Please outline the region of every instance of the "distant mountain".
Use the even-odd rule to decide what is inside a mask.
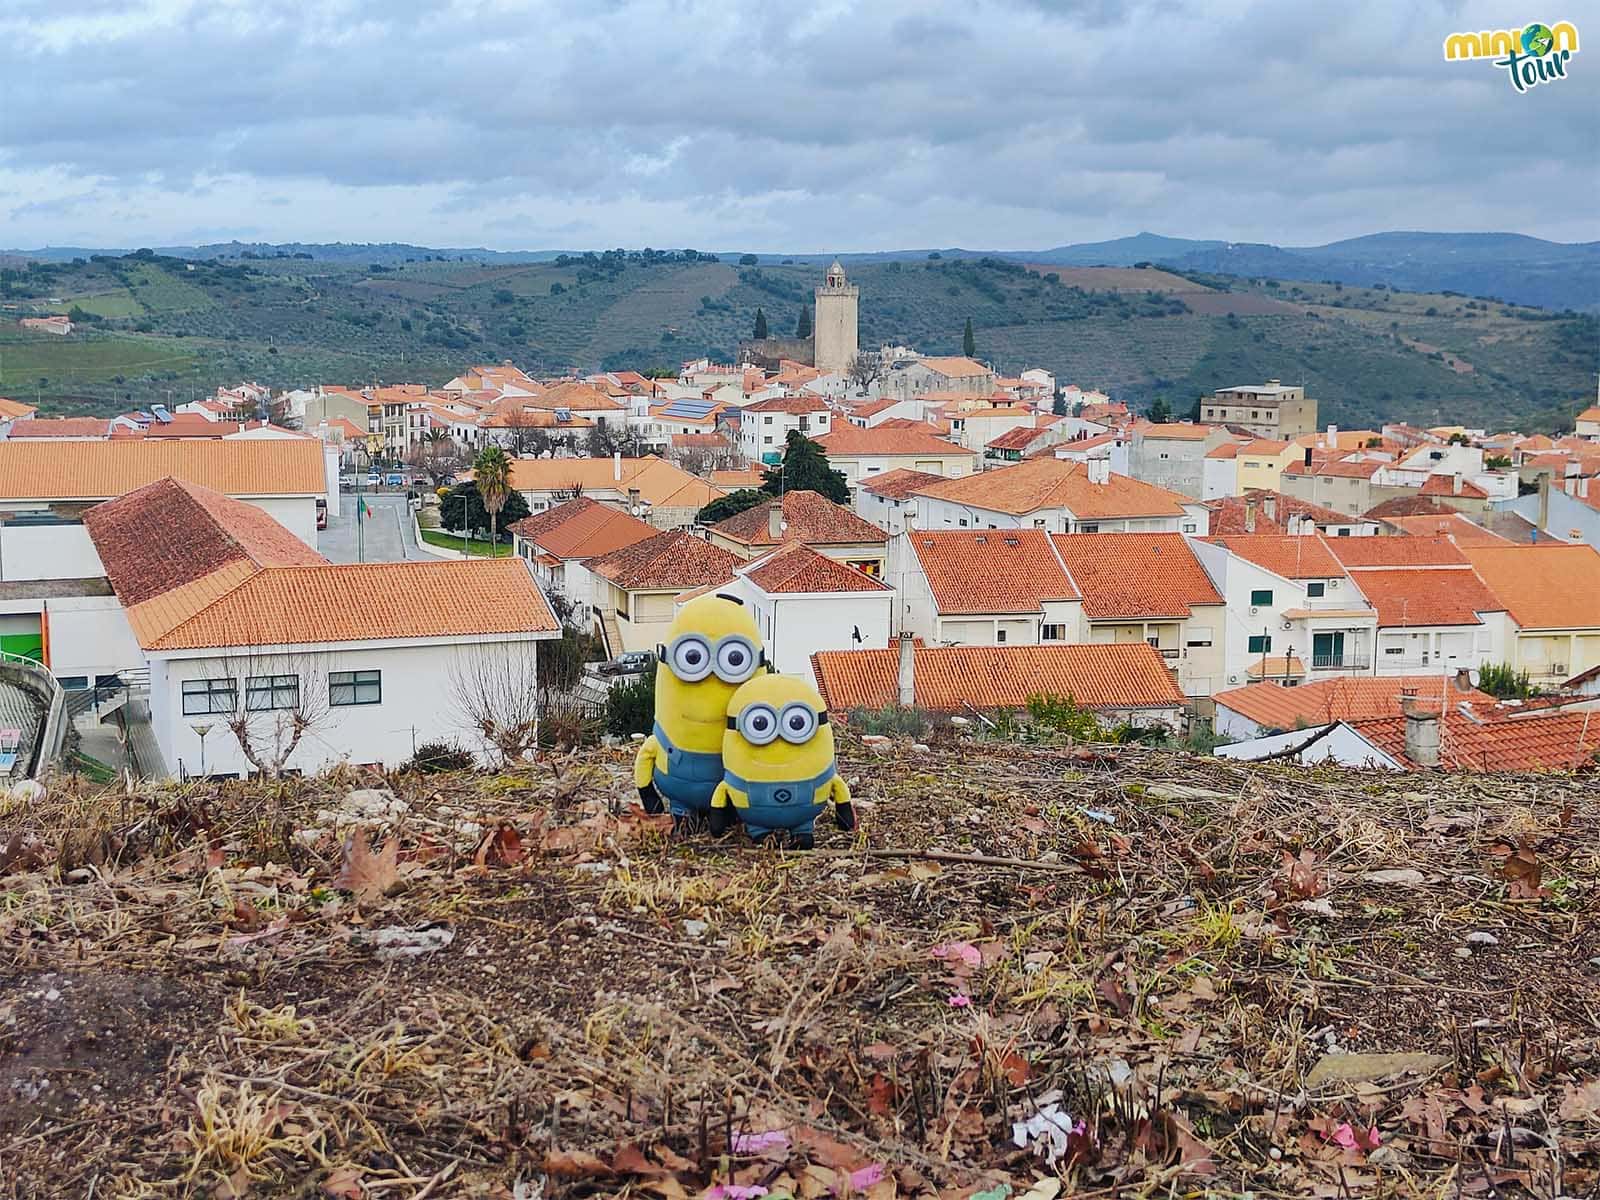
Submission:
[[[1007,256],[1033,262],[1069,266],[1131,266],[1138,262],[1173,262],[1186,255],[1220,249],[1228,246],[1225,242],[1173,238],[1142,231],[1138,235],[1100,242],[1065,245],[1038,252],[1011,252]]]

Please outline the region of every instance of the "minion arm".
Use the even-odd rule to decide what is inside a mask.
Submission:
[[[650,735],[641,743],[634,765],[634,779],[645,811],[653,816],[664,811],[663,802],[653,782],[653,776],[660,753],[660,747],[655,735]]]

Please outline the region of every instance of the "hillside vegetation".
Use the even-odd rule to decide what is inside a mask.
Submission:
[[[667,368],[704,353],[728,359],[762,307],[775,334],[790,333],[819,276],[816,264],[765,260],[754,267],[693,252],[614,252],[533,262],[461,260],[427,253],[391,265],[282,256],[192,261],[140,251],[131,256],[17,265],[0,271],[0,393],[40,403],[47,412],[108,413],[251,378],[277,386],[411,380],[440,383],[466,363],[510,359],[536,375],[618,368]],[[1180,412],[1213,388],[1274,378],[1300,383],[1323,402],[1323,420],[1353,426],[1401,420],[1560,429],[1592,392],[1599,322],[1591,316],[1508,305],[1457,295],[1135,268],[1055,267],[996,258],[939,258],[860,262],[849,269],[862,290],[861,344],[906,343],[930,354],[957,353],[970,316],[980,354],[1006,373],[1041,364],[1068,381],[1141,403],[1163,395]],[[21,332],[14,318],[42,312],[73,312],[81,328],[67,339]]]

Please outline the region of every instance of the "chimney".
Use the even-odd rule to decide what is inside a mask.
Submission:
[[[1454,685],[1458,691],[1465,692],[1474,690],[1471,679],[1471,671],[1467,668],[1457,668],[1454,679]]]
[[[629,512],[633,515],[638,516],[640,511],[641,503],[641,493],[639,488],[630,488],[628,491],[628,506]]]
[[[1540,474],[1538,486],[1538,523],[1535,532],[1542,532],[1547,531],[1549,522],[1549,504],[1551,485],[1551,474],[1547,471]]]
[[[614,479],[615,482],[620,482],[622,478],[622,458],[620,450],[614,453],[613,461]]]
[[[1463,473],[1458,471],[1453,474],[1452,487],[1453,494],[1458,496],[1461,494],[1463,485]]]
[[[1308,468],[1312,466],[1313,462],[1313,454],[1312,447],[1306,446],[1304,453],[1304,465]]]
[[[1440,714],[1419,704],[1414,697],[1402,696],[1402,707],[1405,723],[1405,753],[1418,767],[1429,768],[1438,767],[1440,762]]]
[[[1278,379],[1269,379],[1267,383],[1269,387],[1274,387],[1279,386],[1281,381]]]
[[[1328,444],[1331,449],[1338,449],[1338,434],[1339,430],[1337,424],[1329,424],[1327,427],[1327,434]]]
[[[1254,498],[1247,498],[1245,506],[1244,527],[1246,534],[1252,534],[1256,532],[1256,509],[1257,503]]]
[[[1264,514],[1268,522],[1276,523],[1276,496],[1268,496],[1264,498],[1262,506]]]
[[[781,541],[784,528],[782,505],[781,501],[774,501],[768,504],[767,515],[767,530],[769,538],[774,542]]]
[[[914,679],[915,674],[914,659],[914,643],[911,633],[902,631],[899,636],[899,658],[897,678],[899,704],[903,707],[913,707],[915,702]]]
[[[1087,478],[1091,484],[1104,485],[1109,482],[1110,466],[1108,458],[1091,458],[1086,461]]]

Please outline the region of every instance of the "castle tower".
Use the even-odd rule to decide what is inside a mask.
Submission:
[[[857,354],[858,334],[859,287],[846,282],[845,271],[836,259],[827,271],[824,285],[815,289],[815,310],[813,352],[813,366],[824,372],[843,371]]]

